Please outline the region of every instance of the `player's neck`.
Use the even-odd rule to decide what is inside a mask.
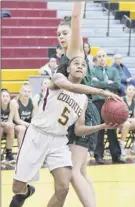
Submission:
[[[82,80],[82,79],[77,78],[73,77],[70,75],[69,74],[68,79],[71,83],[80,84]]]
[[[127,102],[132,102],[133,97],[127,96],[126,95]]]
[[[25,99],[25,98],[21,96],[20,99],[20,100],[23,105],[27,105],[29,101],[29,99]]]
[[[7,105],[9,104],[5,104],[3,102],[1,106],[3,110],[6,110],[7,109]]]

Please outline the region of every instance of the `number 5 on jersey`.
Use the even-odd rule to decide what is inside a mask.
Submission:
[[[65,107],[62,113],[60,119],[59,117],[58,122],[62,125],[66,125],[69,119],[69,116],[68,116],[70,112],[68,108],[66,107]]]

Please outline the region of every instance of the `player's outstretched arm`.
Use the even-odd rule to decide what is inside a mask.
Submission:
[[[60,73],[56,73],[52,78],[52,81],[53,85],[71,92],[83,94],[98,94],[104,96],[106,98],[110,98],[108,97],[112,98],[117,99],[120,98],[116,95],[110,92],[106,91],[105,91],[102,89],[100,89],[96,88],[81,84],[75,84],[70,82],[64,75]]]
[[[72,59],[74,56],[74,54],[78,54],[76,56],[80,55],[82,53],[84,55],[83,47],[82,32],[82,25],[83,15],[84,11],[85,1],[75,1],[72,12],[71,21],[71,35],[68,46],[66,54],[69,59]]]
[[[88,103],[86,103],[85,108],[78,120],[77,120],[75,124],[75,128],[74,128],[76,136],[81,136],[88,135],[101,130],[104,129],[111,129],[116,128],[120,126],[119,124],[115,124],[113,125],[110,123],[107,124],[105,123],[99,125],[91,126],[86,126],[85,123],[85,113],[87,106]]]

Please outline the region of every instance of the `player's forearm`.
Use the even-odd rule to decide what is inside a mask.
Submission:
[[[27,127],[31,124],[27,122],[26,122],[22,120],[21,119],[21,124],[25,126],[26,127]]]
[[[64,89],[71,92],[82,94],[98,94],[102,96],[107,97],[109,96],[108,92],[107,92],[102,89],[100,89],[96,88],[81,84],[74,84],[67,80],[63,74],[57,73],[57,74],[53,76],[52,80],[53,84],[59,88]]]
[[[99,125],[93,126],[88,126],[84,125],[77,127],[75,127],[75,132],[76,136],[82,136],[91,134],[103,129],[105,129],[105,125],[103,124]]]
[[[98,95],[106,96],[106,92],[102,89],[100,89],[88,86],[80,84],[73,84],[72,89],[74,93],[89,94],[100,94]]]
[[[84,11],[85,3],[85,1],[76,1],[74,4],[72,13],[72,17],[82,16]]]
[[[23,126],[28,127],[29,125],[29,123],[24,121],[20,119],[15,119],[16,124],[21,125],[25,125]]]

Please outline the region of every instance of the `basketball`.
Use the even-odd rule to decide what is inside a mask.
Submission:
[[[114,100],[110,99],[106,101],[103,106],[101,111],[101,115],[105,123],[120,124],[122,124],[128,119],[129,115],[129,111],[127,105],[123,102],[119,100],[114,101],[116,100]]]

